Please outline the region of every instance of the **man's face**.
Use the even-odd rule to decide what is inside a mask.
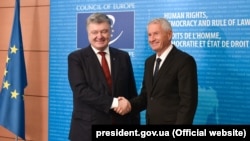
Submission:
[[[95,48],[99,50],[104,50],[108,45],[110,40],[111,34],[110,30],[110,25],[108,23],[104,22],[105,23],[90,23],[87,28],[88,35],[88,39],[91,45]]]
[[[159,23],[153,23],[149,25],[148,26],[148,41],[152,49],[153,50],[161,54],[171,43],[172,33],[171,31],[164,31]]]

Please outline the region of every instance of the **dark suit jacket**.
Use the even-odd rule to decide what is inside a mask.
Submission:
[[[145,67],[142,87],[140,95],[136,98],[131,101],[132,108],[132,112],[137,112],[146,109],[146,120],[147,124],[192,124],[196,109],[197,106],[198,96],[197,72],[196,63],[193,57],[182,51],[178,49],[174,46],[166,58],[161,67],[156,78],[155,82],[153,84],[153,72],[154,64],[156,56],[155,54],[146,59],[145,63]]]
[[[73,110],[69,138],[73,141],[91,141],[91,126],[97,124],[112,124],[113,120],[117,124],[140,124],[139,114],[133,115],[129,114],[124,116],[121,116],[110,110],[111,105],[114,97],[123,96],[129,99],[137,96],[137,93],[134,76],[131,62],[130,57],[127,52],[119,50],[115,48],[110,47],[111,68],[113,85],[112,94],[108,92],[108,86],[106,81],[100,64],[96,55],[90,46],[80,49],[75,51],[69,54],[68,59],[68,77],[69,81],[73,94]]]

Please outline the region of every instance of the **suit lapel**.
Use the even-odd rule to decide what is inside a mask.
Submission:
[[[95,53],[89,45],[89,49],[87,50],[85,59],[87,60],[86,63],[88,63],[90,73],[92,76],[99,77],[102,83],[108,88],[106,80],[104,75],[102,69],[101,65]]]
[[[174,60],[174,55],[176,51],[176,49],[174,45],[172,49],[164,61],[158,73],[158,77],[157,75],[155,79],[154,83],[155,81],[154,86],[156,82],[157,84],[158,79],[161,78],[162,75],[166,74],[167,71],[170,66],[171,68],[171,64]]]
[[[115,82],[118,74],[119,69],[118,71],[119,65],[119,58],[113,49],[111,47],[109,48],[110,50],[110,56],[111,70],[112,82],[114,82]],[[115,85],[114,83],[112,84]]]

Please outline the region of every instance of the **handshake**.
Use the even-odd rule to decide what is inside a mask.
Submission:
[[[131,105],[129,101],[124,97],[118,97],[118,107],[115,107],[113,110],[117,113],[121,115],[124,115],[130,112],[131,110]]]

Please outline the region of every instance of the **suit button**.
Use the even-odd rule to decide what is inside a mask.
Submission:
[[[153,100],[153,97],[150,97],[150,100]]]

